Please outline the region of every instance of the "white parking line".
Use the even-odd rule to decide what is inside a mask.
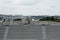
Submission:
[[[6,27],[4,35],[3,40],[7,40],[7,36],[9,29],[9,27]]]
[[[46,26],[42,26],[42,40],[46,40]]]
[[[23,26],[27,26],[29,25],[25,25]]]

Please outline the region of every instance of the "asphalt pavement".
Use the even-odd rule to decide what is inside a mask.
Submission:
[[[22,24],[20,25],[14,25],[6,26],[8,25],[4,26],[6,25],[2,26],[4,25],[0,26],[0,40],[4,40],[5,37],[5,40],[60,40],[60,25],[40,25],[30,24],[26,25]],[[46,31],[41,30],[44,29],[42,27],[44,26],[46,28],[44,30]],[[5,30],[7,30],[6,27],[9,27],[8,31]],[[46,34],[45,35],[45,36],[42,35]],[[6,37],[3,36],[6,35]],[[45,37],[45,39],[42,38]],[[6,33],[7,31],[7,35]]]

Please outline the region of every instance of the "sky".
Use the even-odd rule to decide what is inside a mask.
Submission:
[[[60,0],[0,0],[0,14],[13,15],[60,15]]]

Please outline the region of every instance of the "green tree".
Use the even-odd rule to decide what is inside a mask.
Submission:
[[[50,17],[46,17],[45,19],[46,21],[50,21],[51,18]]]
[[[55,21],[57,19],[52,16],[50,20],[53,21]]]

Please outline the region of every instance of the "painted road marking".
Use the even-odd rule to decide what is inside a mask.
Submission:
[[[9,29],[9,27],[6,27],[4,35],[3,40],[7,40],[7,36]]]
[[[25,25],[23,26],[27,26],[29,25]]]
[[[46,40],[46,26],[42,26],[42,40]]]

